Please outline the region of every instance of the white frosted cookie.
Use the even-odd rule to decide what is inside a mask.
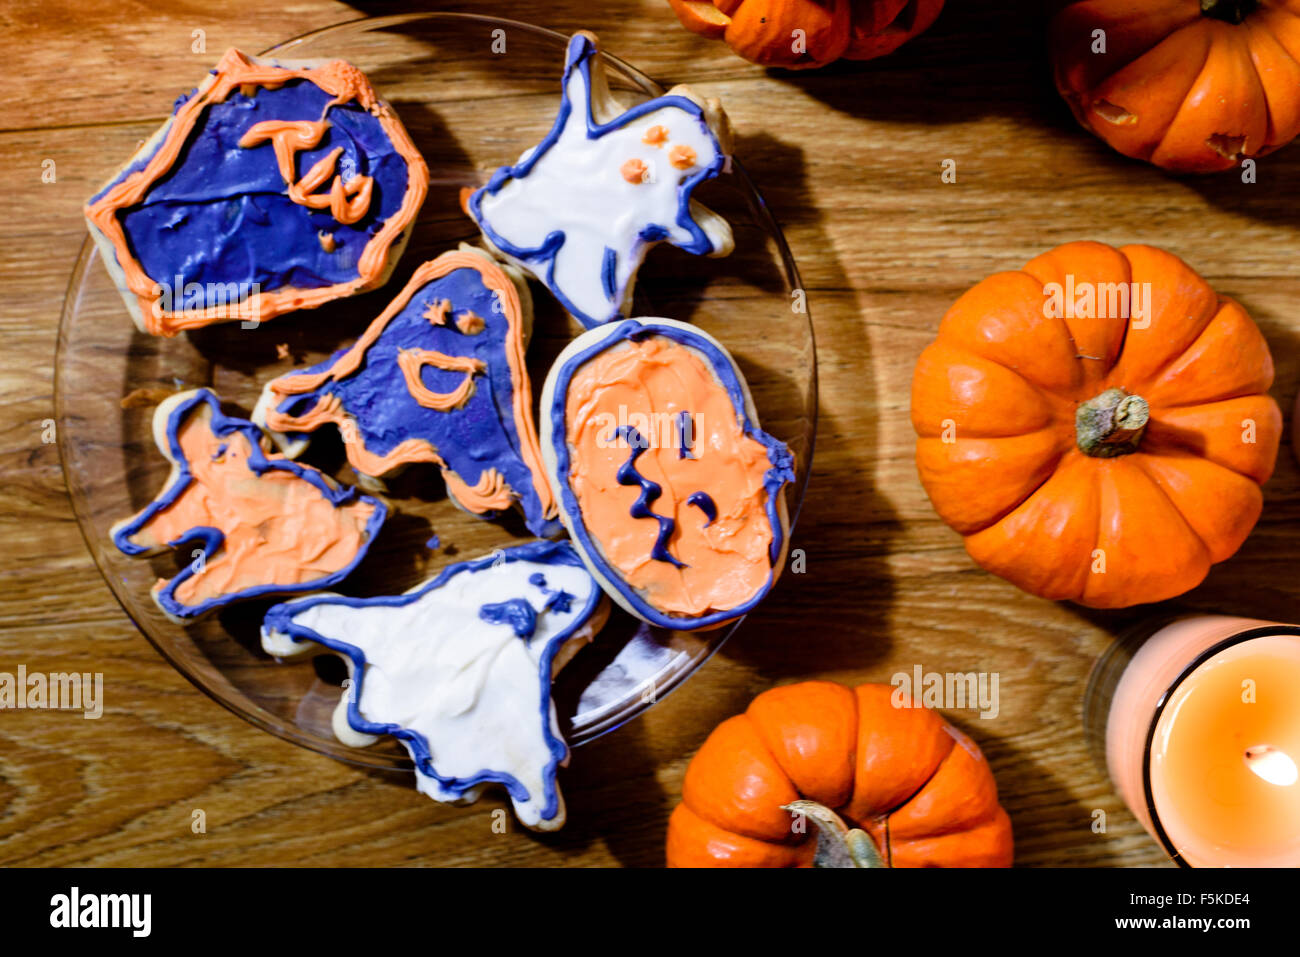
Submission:
[[[267,613],[262,630],[263,648],[277,658],[299,653],[315,643],[343,655],[353,676],[335,714],[335,734],[348,745],[363,746],[387,734],[402,741],[415,763],[418,789],[436,800],[456,804],[474,803],[488,786],[499,785],[507,790],[519,820],[530,829],[555,830],[564,824],[564,803],[557,784],[557,769],[569,759],[551,696],[551,677],[603,625],[609,611],[600,590],[569,543],[535,541],[444,568],[436,577],[401,595],[361,599],[327,594],[276,605]]]
[[[515,165],[499,168],[487,185],[468,194],[464,204],[492,250],[540,280],[576,319],[588,328],[618,318],[630,310],[636,274],[650,246],[666,241],[696,255],[728,255],[734,244],[730,225],[720,216],[692,199],[694,188],[728,168],[731,129],[718,101],[702,99],[684,85],[627,109],[610,92],[594,35],[579,31],[569,42],[563,79],[563,98],[553,128],[539,143],[525,151]]]

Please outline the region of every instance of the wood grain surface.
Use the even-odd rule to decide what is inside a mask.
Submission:
[[[681,81],[723,99],[738,133],[738,150],[785,229],[808,291],[820,355],[821,419],[813,475],[792,545],[807,553],[806,573],[788,575],[732,641],[683,688],[641,718],[579,751],[560,781],[569,805],[569,825],[551,837],[492,830],[497,794],[468,809],[442,808],[416,793],[409,779],[344,766],[263,733],[206,698],[166,664],[123,614],[93,565],[69,506],[56,446],[41,440],[54,406],[52,374],[63,289],[84,234],[80,205],[124,157],[114,128],[159,119],[229,44],[252,50],[343,19],[400,8],[319,0],[131,3],[112,0],[2,0],[0,47],[8,76],[0,91],[0,158],[13,204],[0,222],[0,318],[5,336],[0,372],[0,671],[103,671],[106,703],[100,721],[58,711],[0,711],[0,863],[28,865],[306,865],[657,866],[686,765],[711,728],[770,686],[813,677],[886,681],[897,671],[997,671],[1001,713],[983,721],[971,710],[950,715],[987,753],[1015,828],[1018,865],[1161,865],[1165,858],[1121,804],[1089,754],[1079,718],[1084,687],[1094,660],[1125,627],[1173,609],[1198,608],[1296,621],[1300,477],[1287,443],[1267,489],[1264,518],[1241,552],[1180,603],[1107,614],[1039,600],[978,569],[931,509],[915,475],[907,398],[912,367],[945,310],[967,286],[1068,239],[1155,243],[1180,255],[1255,316],[1275,352],[1277,398],[1289,414],[1297,383],[1300,145],[1260,161],[1254,185],[1235,175],[1183,180],[1120,157],[1077,127],[1050,85],[1038,4],[951,2],[932,31],[887,59],[800,75],[764,71],[681,29],[663,0],[596,4],[564,0],[463,4],[459,8],[600,34],[605,46],[666,84]],[[957,183],[941,182],[944,160],[956,161]],[[192,52],[193,31],[205,30],[206,54]],[[191,831],[196,809],[206,814],[206,834]],[[42,182],[45,160],[55,161],[56,182]],[[1093,831],[1096,809],[1106,812],[1106,833]]]

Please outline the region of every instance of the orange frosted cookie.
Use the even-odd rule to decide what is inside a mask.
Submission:
[[[262,432],[249,421],[224,415],[212,390],[200,389],[173,396],[160,405],[154,415],[154,441],[173,466],[163,490],[139,513],[112,526],[113,543],[127,555],[149,555],[193,541],[202,545],[194,560],[170,580],[160,579],[152,590],[155,601],[172,620],[195,619],[236,600],[325,588],[342,581],[362,559],[386,517],[388,508],[379,500],[335,484],[317,470],[268,452]]]
[[[792,457],[785,445],[762,430],[747,387],[733,359],[718,342],[694,326],[669,319],[629,319],[588,331],[565,349],[552,368],[543,392],[541,418],[543,453],[566,528],[595,577],[625,609],[653,625],[684,630],[717,627],[751,610],[775,583],[783,562],[789,533],[783,486],[793,480]]]

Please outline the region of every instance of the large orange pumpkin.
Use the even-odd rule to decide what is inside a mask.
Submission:
[[[1260,486],[1274,470],[1282,418],[1268,391],[1274,368],[1266,341],[1240,304],[1220,295],[1176,256],[1148,246],[1114,247],[1077,241],[1043,254],[1018,271],[995,274],[965,293],[944,317],[936,340],[923,351],[914,374],[911,408],[920,477],[939,516],[964,536],[966,549],[978,564],[1034,594],[1099,607],[1119,607],[1171,598],[1199,584],[1211,566],[1236,552],[1263,508]]]
[[[726,720],[713,731],[687,768],[682,801],[669,818],[667,860],[669,867],[784,867],[812,865],[815,855],[843,861],[850,852],[857,867],[869,862],[899,867],[1009,867],[1013,855],[1010,820],[998,802],[995,780],[979,748],[932,710],[895,705],[911,702],[890,685],[866,684],[853,689],[828,681],[810,681],[769,690],[755,698],[745,713]]]
[[[1226,169],[1285,145],[1300,133],[1300,3],[1295,0],[1085,0],[1065,4],[1053,19],[1050,32],[1057,87],[1083,125],[1120,152],[1177,172],[1208,172]]]
[[[799,69],[823,66],[838,59],[867,60],[892,52],[904,42],[929,28],[941,11],[944,0],[668,0],[683,25],[695,33],[727,42],[737,55],[760,65]]]

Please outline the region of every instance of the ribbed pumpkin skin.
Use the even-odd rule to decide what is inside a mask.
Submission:
[[[1153,3],[1130,0],[1086,0],[1064,4],[1052,21],[1049,37],[1057,87],[1082,125],[1122,153],[1178,172],[1213,172],[1237,166],[1243,157],[1262,156],[1293,140],[1300,131],[1300,1],[1266,0],[1239,6],[1245,16],[1239,24],[1203,14],[1200,0],[1162,0]],[[1104,31],[1105,52],[1097,52],[1097,31]]]
[[[693,32],[726,42],[736,54],[756,64],[791,69],[818,68],[839,59],[866,60],[887,54],[930,27],[943,8],[943,0],[755,0],[668,0],[681,23]]]
[[[926,708],[894,708],[892,686],[867,683],[854,689],[827,681],[810,681],[768,690],[754,699],[747,711],[718,725],[687,768],[682,801],[669,820],[666,861],[670,867],[793,867],[810,865],[816,842],[814,825],[795,833],[792,816],[781,807],[803,796],[831,808],[850,824],[868,831],[891,866],[1009,867],[1013,853],[1010,820],[998,804],[995,781],[977,746]]]
[[[1050,250],[1017,271],[993,275],[964,294],[943,318],[936,341],[924,350],[913,375],[912,413],[920,478],[939,516],[963,536],[968,553],[978,564],[1033,594],[1098,607],[1122,607],[1174,597],[1200,584],[1211,566],[1235,553],[1263,509],[1261,486],[1273,472],[1281,431],[1281,413],[1267,393],[1274,376],[1268,345],[1240,305],[1216,292],[1179,258],[1149,246],[1114,247],[1081,241]],[[1076,444],[1076,409],[1112,386],[1140,395],[1150,405],[1150,419],[1135,452],[1115,458],[1090,458]],[[1046,284],[1066,282],[1100,288],[1111,283],[1151,284],[1149,326],[1135,329],[1127,315],[1097,319],[1048,317],[1044,310]]]

